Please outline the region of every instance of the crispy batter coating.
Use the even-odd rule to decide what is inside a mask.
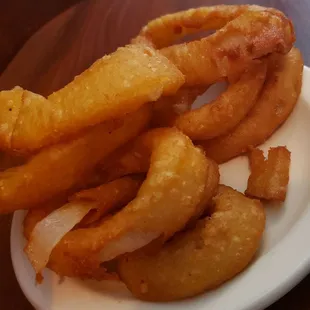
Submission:
[[[251,173],[248,180],[247,188],[245,194],[252,197],[266,200],[285,201],[289,179],[290,159],[290,153],[286,147],[280,146],[278,147],[270,148],[268,155],[268,159],[265,159],[262,149],[253,149],[249,154]]]
[[[263,205],[257,200],[253,200],[226,186],[220,186],[218,194],[214,199],[215,206],[211,216],[199,221],[194,229],[178,234],[157,253],[152,255],[148,254],[142,249],[124,256],[119,259],[118,271],[121,279],[132,293],[140,299],[151,301],[167,301],[181,299],[193,296],[208,290],[215,288],[233,277],[244,269],[252,260],[260,244],[265,226],[265,215]]]
[[[0,148],[15,151],[24,152],[36,150],[44,146],[57,142],[62,138],[67,138],[87,127],[108,120],[123,117],[128,113],[136,110],[147,102],[156,100],[162,95],[173,95],[183,83],[184,78],[177,68],[162,55],[154,49],[138,44],[119,48],[117,51],[98,60],[88,69],[63,88],[52,94],[47,98],[22,89],[18,87],[8,91],[0,92]]]
[[[193,140],[204,140],[213,138],[225,134],[235,127],[247,114],[256,102],[264,83],[266,74],[266,64],[263,62],[253,63],[242,75],[240,79],[235,82],[230,84],[227,90],[211,102],[197,109],[185,112],[177,117],[174,123],[174,125]]]
[[[300,95],[302,83],[303,63],[302,55],[297,48],[293,48],[287,55],[283,56],[275,54],[271,56],[268,62],[268,67],[267,78],[260,97],[248,115],[229,133],[211,140],[198,142],[204,149],[209,157],[220,163],[226,162],[230,159],[248,151],[252,147],[254,147],[262,143],[272,135],[287,119],[294,108]]]
[[[26,164],[0,173],[0,213],[12,212],[19,209],[29,209],[66,191],[82,181],[103,158],[107,156],[119,147],[143,131],[150,120],[150,106],[145,106],[128,116],[124,120],[118,121],[109,121],[93,127],[74,140],[52,146],[43,150],[30,159]]]

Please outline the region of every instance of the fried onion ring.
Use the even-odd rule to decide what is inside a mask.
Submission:
[[[282,14],[275,10],[266,10],[250,11],[244,13],[228,23],[214,34],[200,40],[168,47],[161,50],[164,55],[174,63],[185,76],[186,80],[184,84],[188,86],[199,85],[210,85],[227,77],[231,80],[239,76],[247,65],[254,60],[274,52],[285,54],[290,50],[295,40],[294,30],[290,21]]]
[[[198,109],[192,110],[179,115],[175,120],[174,125],[193,140],[204,140],[213,138],[226,133],[233,128],[243,119],[253,106],[255,104],[261,89],[265,80],[266,72],[266,64],[261,62],[253,64],[242,74],[240,79],[235,83],[230,84],[226,91],[210,103],[204,105]]]
[[[124,120],[118,121],[109,121],[96,126],[90,129],[75,140],[55,145],[43,150],[32,158],[24,165],[4,171],[0,173],[0,213],[12,212],[19,209],[26,209],[33,208],[42,203],[68,190],[80,182],[88,173],[92,171],[97,164],[116,149],[143,131],[149,123],[150,117],[150,106],[146,105],[139,110],[127,116]]]
[[[243,270],[252,260],[260,244],[265,226],[265,213],[262,204],[257,200],[253,200],[226,186],[219,186],[219,192],[214,199],[214,211],[211,217],[199,221],[194,229],[178,234],[160,250],[157,254],[149,255],[142,249],[124,256],[119,259],[118,271],[121,279],[135,296],[142,300],[155,301],[167,301],[181,299],[193,296],[216,287],[227,281]]]
[[[85,229],[79,229],[69,232],[54,249],[50,258],[50,266],[62,264],[70,266],[80,264],[82,268],[96,269],[102,261],[108,261],[121,254],[133,251],[149,243],[159,237],[164,241],[171,237],[175,232],[180,230],[191,220],[200,214],[206,207],[206,203],[215,193],[219,178],[218,168],[216,164],[206,158],[200,149],[194,147],[190,139],[174,128],[154,129],[150,145],[152,153],[150,167],[146,179],[143,183],[135,199],[114,215],[97,227]]]
[[[47,99],[42,96],[30,92],[17,87],[11,90],[0,92],[0,148],[15,151],[24,152],[36,150],[47,145],[58,142],[62,138],[70,137],[86,127],[97,124],[110,119],[120,118],[136,110],[147,102],[156,100],[162,95],[173,95],[183,83],[184,78],[177,68],[160,53],[153,49],[142,45],[129,45],[120,48],[113,53],[98,60],[87,70],[62,89],[50,95]]]
[[[268,61],[268,67],[267,78],[261,94],[257,102],[247,116],[229,133],[211,140],[203,141],[199,142],[206,152],[207,156],[213,159],[218,163],[222,163],[245,152],[249,151],[251,147],[254,147],[262,143],[268,138],[286,121],[296,104],[301,91],[303,67],[303,61],[301,53],[297,48],[293,48],[287,55],[272,55]]]
[[[251,11],[266,10],[266,8],[255,5],[216,5],[214,6],[200,7],[161,16],[152,20],[145,26],[141,30],[138,37],[139,39],[144,38],[152,43],[157,48],[163,48],[171,45],[182,38],[187,35],[196,33],[202,31],[215,30],[221,28],[231,21],[247,11]],[[136,42],[137,38],[132,41]]]

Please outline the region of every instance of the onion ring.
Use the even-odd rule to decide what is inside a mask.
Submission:
[[[142,249],[119,258],[118,271],[121,279],[132,293],[140,299],[151,301],[167,301],[181,299],[193,296],[216,287],[233,277],[244,269],[252,260],[260,244],[265,226],[265,213],[262,204],[257,200],[250,199],[230,188],[225,186],[220,186],[219,192],[214,199],[215,205],[213,214],[208,218],[199,221],[194,229],[178,234],[156,254],[149,255]]]
[[[206,158],[200,149],[194,147],[189,138],[172,128],[154,130],[151,143],[151,162],[147,177],[140,189],[136,198],[121,210],[97,227],[85,229],[79,229],[68,232],[54,249],[50,258],[49,266],[60,264],[76,267],[79,263],[81,269],[89,268],[97,269],[102,261],[108,261],[121,254],[135,250],[149,243],[159,237],[164,241],[171,237],[175,232],[180,230],[191,220],[202,213],[206,206],[206,201],[212,197],[216,190],[219,178],[218,166]]]
[[[201,31],[215,30],[221,28],[231,21],[247,11],[251,11],[266,10],[266,8],[255,5],[216,5],[214,6],[200,7],[161,16],[152,20],[145,26],[141,30],[137,38],[133,39],[134,43],[137,39],[145,38],[144,42],[149,41],[157,48],[163,48],[171,45],[185,36],[191,34]]]
[[[174,125],[193,140],[204,140],[213,138],[226,133],[235,127],[247,114],[256,102],[256,101],[264,83],[266,74],[266,64],[260,62],[256,64],[253,64],[242,74],[240,79],[236,83],[232,83],[224,93],[210,103],[203,106],[197,109],[186,112],[178,116],[175,121]]]
[[[248,115],[229,133],[211,140],[198,142],[204,149],[207,155],[218,163],[222,163],[245,152],[262,143],[274,133],[286,120],[294,108],[300,95],[302,82],[303,62],[302,56],[300,52],[297,48],[293,48],[287,55],[272,55],[268,61],[268,67],[267,78],[260,97]]]
[[[112,54],[108,55],[97,61],[87,70],[62,89],[50,95],[47,99],[42,96],[30,92],[17,87],[11,90],[0,92],[0,147],[12,151],[27,152],[32,151],[53,143],[59,142],[61,138],[67,138],[87,127],[108,120],[122,117],[128,113],[133,112],[147,102],[156,100],[162,95],[173,95],[183,83],[184,78],[177,68],[172,64],[160,53],[149,47],[141,45],[129,45],[120,48]]]
[[[232,80],[239,76],[247,65],[254,60],[274,52],[285,54],[290,50],[295,40],[295,37],[291,22],[282,14],[275,10],[269,10],[252,11],[246,12],[228,23],[214,34],[200,40],[168,47],[160,50],[164,55],[174,63],[185,76],[186,80],[184,84],[188,86],[199,85],[210,85],[227,77]]]
[[[127,116],[124,120],[118,121],[109,121],[91,128],[81,136],[72,141],[52,146],[43,150],[32,158],[29,162],[21,166],[4,171],[0,173],[0,213],[11,212],[20,209],[30,209],[70,189],[80,182],[86,175],[90,173],[99,162],[123,144],[133,138],[144,130],[148,124],[150,119],[150,106],[146,105],[139,110]]]

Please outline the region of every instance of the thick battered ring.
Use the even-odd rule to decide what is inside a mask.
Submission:
[[[255,5],[216,5],[214,6],[200,7],[161,16],[150,21],[141,30],[137,38],[132,39],[134,43],[138,39],[144,38],[150,42],[158,49],[166,47],[175,43],[187,35],[193,34],[201,31],[216,30],[225,26],[229,22],[244,13],[250,11],[266,10],[266,8]]]
[[[238,81],[230,84],[227,90],[210,103],[206,104],[199,108],[194,110],[188,111],[176,117],[174,125],[193,140],[207,140],[224,134],[228,132],[232,129],[245,117],[256,102],[264,83],[266,74],[266,63],[262,62],[254,63],[246,70],[242,74]]]
[[[118,271],[121,279],[132,293],[140,299],[151,301],[167,301],[181,299],[193,296],[208,290],[215,288],[233,277],[244,269],[252,260],[260,244],[265,226],[265,213],[262,204],[257,200],[249,199],[242,194],[226,186],[220,186],[218,194],[214,199],[214,209],[211,216],[199,221],[194,229],[178,234],[157,253],[150,255],[142,249],[124,256],[119,259]]]
[[[184,78],[180,71],[160,53],[152,48],[134,44],[118,48],[115,52],[100,59],[63,88],[55,92],[46,98],[18,87],[10,90],[0,92],[0,149],[22,152],[31,152],[48,145],[56,143],[62,140],[71,138],[86,128],[109,120],[122,118],[127,114],[135,111],[148,102],[157,100],[161,95],[173,95],[183,83]]]

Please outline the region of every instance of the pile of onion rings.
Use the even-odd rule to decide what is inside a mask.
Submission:
[[[302,83],[303,61],[300,51],[294,47],[295,36],[292,22],[279,10],[252,5],[220,5],[193,9],[159,17],[145,25],[130,44],[99,60],[65,87],[46,98],[18,87],[0,92],[0,168],[0,212],[5,213],[23,209],[28,210],[24,223],[24,234],[27,241],[25,251],[36,273],[38,283],[42,280],[41,271],[47,267],[61,276],[85,278],[121,280],[137,298],[150,301],[167,301],[187,298],[215,288],[232,278],[248,266],[259,248],[265,228],[265,213],[263,203],[258,199],[283,201],[287,193],[289,178],[290,152],[284,147],[271,149],[268,160],[264,159],[262,151],[253,149],[271,136],[287,119],[298,101]],[[250,151],[251,173],[245,195],[223,185],[219,185],[220,178],[218,165]],[[213,84],[226,81],[229,87],[217,98],[197,109],[192,109],[195,100]],[[209,30],[216,31],[198,40],[180,43],[186,36]]]

